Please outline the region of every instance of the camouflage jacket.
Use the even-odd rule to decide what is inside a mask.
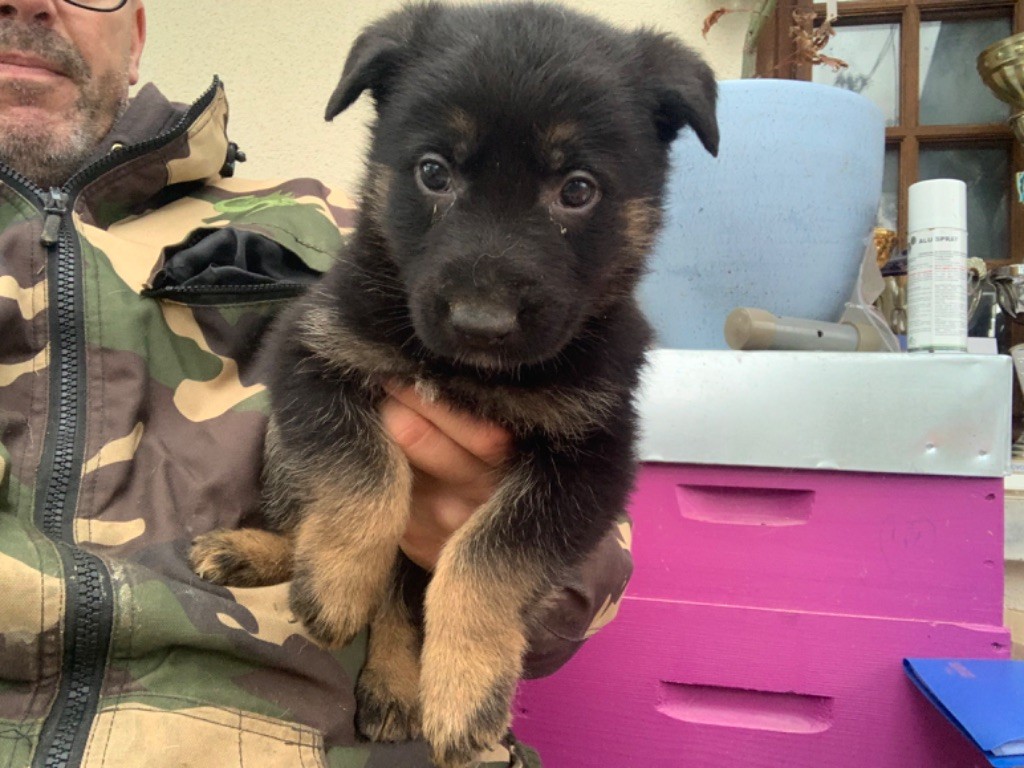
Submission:
[[[190,572],[184,555],[195,534],[256,520],[266,398],[253,370],[253,352],[269,318],[337,253],[356,215],[349,204],[312,179],[273,184],[228,178],[237,150],[226,138],[227,102],[218,81],[189,108],[168,103],[153,86],[144,87],[92,159],[60,189],[44,190],[0,165],[0,589],[0,765],[5,766],[308,766],[427,766],[424,744],[367,745],[353,733],[353,681],[361,665],[366,637],[332,653],[313,644],[287,609],[287,586],[232,590],[204,583]],[[557,599],[529,658],[534,672],[552,672],[594,628],[610,617],[630,571],[626,530],[611,534]],[[514,764],[516,746],[497,748],[486,764]]]

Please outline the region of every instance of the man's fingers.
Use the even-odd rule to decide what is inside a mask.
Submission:
[[[380,409],[381,418],[385,428],[407,457],[411,465],[422,473],[444,483],[459,485],[481,485],[492,473],[493,467],[447,434],[436,424],[398,398],[392,397],[385,400]]]
[[[433,570],[441,551],[450,536],[469,519],[490,494],[490,489],[472,489],[467,486],[460,486],[457,492],[453,492],[452,487],[420,472],[416,472],[413,487],[411,514],[408,525],[399,545],[404,553],[415,563],[426,570]]]
[[[380,414],[385,429],[395,441],[414,469],[411,515],[401,546],[408,556],[423,568],[433,568],[446,541],[493,493],[499,481],[498,468],[503,464],[511,447],[511,439],[506,431],[492,424],[455,412],[440,404],[426,402],[411,388],[395,388],[380,406]]]
[[[490,467],[498,467],[504,462],[511,448],[511,436],[501,427],[452,410],[441,403],[424,401],[411,387],[389,389],[391,397],[432,424],[452,442],[458,445]]]

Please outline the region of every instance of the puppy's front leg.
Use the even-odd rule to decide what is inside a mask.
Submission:
[[[565,449],[540,442],[520,444],[518,462],[507,471],[495,495],[454,535],[444,549],[427,594],[425,639],[421,673],[421,697],[424,735],[430,743],[435,763],[442,768],[463,768],[471,764],[478,752],[502,739],[508,727],[512,696],[521,674],[529,621],[533,621],[544,595],[596,545],[616,515],[624,509],[632,482],[633,468],[626,428],[613,427],[596,433],[580,444]]]
[[[402,573],[397,573],[393,585],[371,623],[366,661],[359,677],[356,690],[357,706],[356,723],[360,733],[371,741],[403,741],[417,738],[421,735],[419,689],[421,634],[409,615],[401,594]]]
[[[295,535],[294,574],[290,595],[292,609],[315,638],[328,646],[337,647],[348,643],[368,622],[384,600],[390,585],[399,540],[407,524],[411,491],[411,470],[399,450],[383,433],[378,424],[345,451],[348,456],[368,455],[378,460],[321,466],[322,474],[314,480]]]
[[[386,593],[401,536],[407,524],[413,475],[403,453],[387,435],[377,413],[375,395],[360,377],[345,374],[308,344],[291,344],[293,335],[303,340],[303,327],[314,323],[301,304],[296,306],[297,331],[287,322],[276,331],[271,348],[275,365],[271,373],[273,421],[267,436],[265,510],[276,528],[294,531],[293,579],[290,594],[292,610],[316,639],[329,646],[344,645],[367,624]],[[325,320],[316,327],[333,328]]]
[[[421,675],[421,695],[424,737],[430,742],[434,763],[441,768],[461,768],[472,764],[480,752],[498,743],[507,733],[511,700],[522,670],[522,657],[527,647],[526,621],[527,607],[543,593],[550,580],[535,548],[507,547],[507,506],[521,480],[509,477],[493,499],[454,535],[443,551],[428,591],[426,605],[426,628]]]

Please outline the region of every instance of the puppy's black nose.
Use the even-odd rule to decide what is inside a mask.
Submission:
[[[450,305],[450,322],[453,329],[459,334],[471,341],[489,343],[501,341],[518,329],[518,320],[516,312],[506,307],[488,303],[480,303],[468,301],[457,301]]]

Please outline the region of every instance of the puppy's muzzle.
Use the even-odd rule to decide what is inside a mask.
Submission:
[[[449,322],[454,333],[464,342],[474,346],[489,346],[502,343],[519,330],[518,312],[506,306],[486,301],[460,300],[450,303]]]
[[[433,353],[449,359],[488,369],[509,368],[546,359],[557,353],[568,337],[574,316],[570,297],[576,295],[559,270],[560,261],[541,249],[507,251],[500,259],[466,250],[453,256],[441,257],[429,261],[409,291],[409,309],[415,331],[421,342]]]

